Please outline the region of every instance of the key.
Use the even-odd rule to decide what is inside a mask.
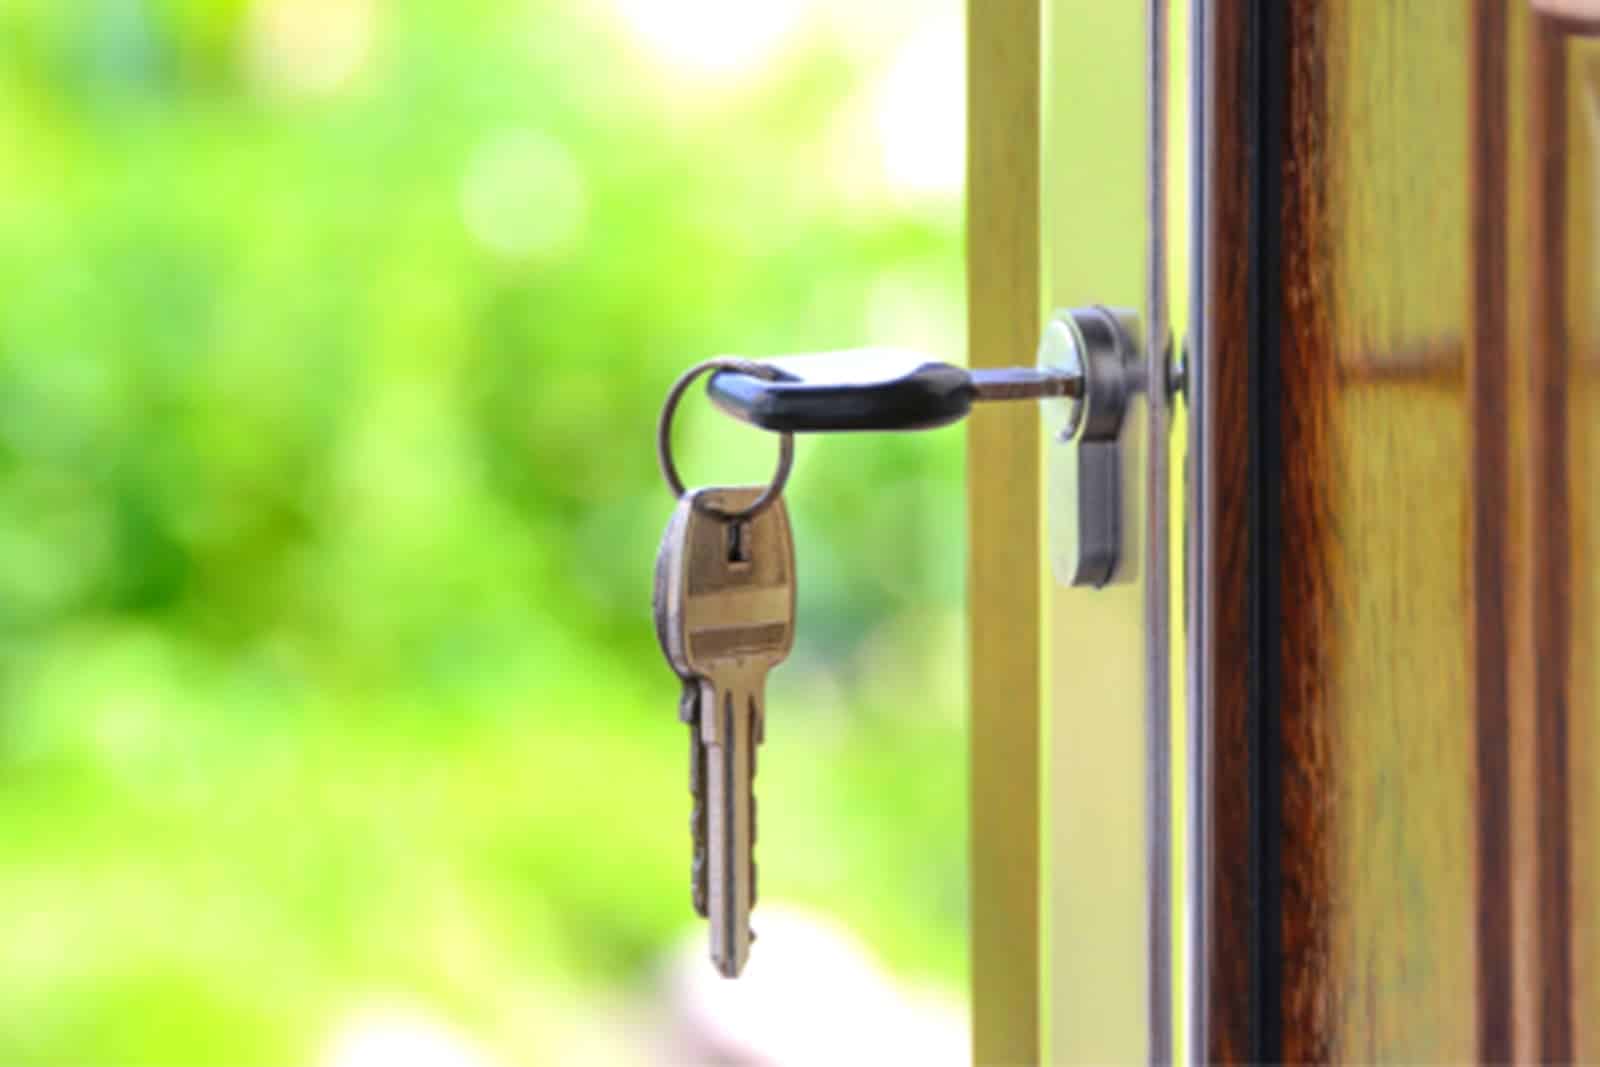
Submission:
[[[669,628],[667,615],[666,582],[677,573],[672,569],[681,566],[681,542],[685,512],[680,508],[675,511],[664,535],[658,557],[654,583],[653,606],[658,639],[669,662],[682,681],[678,710],[680,720],[688,725],[690,765],[689,781],[692,804],[689,822],[692,842],[691,877],[691,900],[695,910],[702,918],[708,917],[707,886],[705,771],[704,743],[700,737],[699,714],[700,682],[675,656],[667,636]]]
[[[689,724],[690,790],[693,802],[690,819],[692,844],[691,879],[691,899],[696,912],[703,918],[708,918],[707,853],[707,817],[705,773],[705,745],[700,736],[699,711],[700,684],[698,679],[685,679],[680,703],[680,718]]]
[[[730,522],[695,506],[697,501],[727,512],[748,506],[760,492],[759,488],[693,490],[683,496],[663,547],[659,572],[658,629],[667,657],[681,676],[698,680],[698,735],[702,742],[706,848],[705,883],[713,963],[724,976],[736,977],[745,964],[753,938],[748,921],[754,898],[754,795],[755,749],[764,736],[764,689],[767,673],[788,655],[793,641],[795,609],[794,555],[789,520],[781,498],[752,519]]]
[[[893,349],[858,349],[764,360],[761,364],[772,376],[760,377],[735,369],[718,370],[708,381],[708,394],[720,409],[746,422],[769,430],[795,432],[931,430],[966,417],[975,402],[1084,395],[1084,380],[1079,367],[967,369],[932,360],[919,353]]]

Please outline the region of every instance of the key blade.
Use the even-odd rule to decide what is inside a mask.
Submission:
[[[680,705],[680,716],[689,726],[689,789],[691,796],[691,810],[689,821],[692,848],[690,872],[691,900],[696,913],[703,918],[708,918],[707,854],[706,748],[700,736],[699,709],[702,684],[697,680],[687,680],[684,685]]]
[[[707,681],[701,718],[717,717],[721,742],[706,745],[708,868],[707,879],[712,961],[719,973],[728,978],[737,977],[747,961],[753,937],[749,921],[752,904],[753,845],[751,763],[757,696],[742,684],[716,691]]]

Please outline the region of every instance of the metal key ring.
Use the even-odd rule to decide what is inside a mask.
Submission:
[[[759,362],[733,357],[718,357],[705,360],[688,369],[674,382],[668,392],[658,421],[657,434],[658,458],[663,475],[675,497],[680,499],[687,490],[679,475],[671,453],[670,432],[672,419],[682,395],[697,378],[709,371],[728,370],[768,380],[775,380],[783,376],[776,368]],[[793,435],[784,431],[780,436],[778,463],[771,482],[761,494],[745,509],[731,512],[702,503],[700,496],[695,499],[695,508],[725,521],[738,521],[752,519],[772,504],[782,492],[792,471],[794,454]]]

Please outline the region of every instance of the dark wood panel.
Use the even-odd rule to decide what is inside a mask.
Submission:
[[[1527,428],[1519,466],[1525,473],[1527,536],[1518,547],[1518,570],[1528,584],[1527,636],[1532,650],[1519,672],[1515,715],[1530,720],[1513,745],[1528,750],[1531,779],[1515,837],[1533,871],[1527,902],[1520,902],[1530,921],[1516,924],[1522,942],[1517,953],[1518,1058],[1565,1063],[1573,1058],[1570,841],[1569,736],[1573,533],[1569,473],[1567,238],[1568,103],[1565,33],[1552,20],[1527,18],[1521,86],[1526,95],[1526,150],[1512,153],[1527,188],[1526,240],[1513,259],[1526,263],[1512,302],[1525,315]]]
[[[1477,1054],[1485,1060],[1504,1062],[1514,1055],[1512,765],[1509,611],[1510,574],[1509,389],[1508,213],[1509,169],[1508,5],[1501,0],[1474,0],[1468,36],[1469,249],[1471,357],[1468,368],[1471,456],[1464,471],[1471,489],[1471,632],[1466,646],[1472,667],[1470,702],[1476,722],[1476,859]]]
[[[1589,1062],[1600,1061],[1600,230],[1600,41],[1568,39],[1565,45],[1565,156],[1560,200],[1564,205],[1564,331],[1555,352],[1564,352],[1559,385],[1567,409],[1564,441],[1569,452],[1565,476],[1570,544],[1564,614],[1571,651],[1564,673],[1568,730],[1569,874],[1571,994],[1570,1015],[1575,1058]]]
[[[1200,358],[1198,659],[1205,757],[1207,932],[1202,944],[1208,1055],[1219,1060],[1600,1060],[1600,43],[1519,3],[1411,4],[1393,0],[1291,5],[1244,1],[1209,5],[1201,45],[1206,56]]]
[[[1251,505],[1251,355],[1250,351],[1251,149],[1259,95],[1254,93],[1251,4],[1245,0],[1220,0],[1201,5],[1193,43],[1200,98],[1201,198],[1198,281],[1192,304],[1198,310],[1191,400],[1197,433],[1190,460],[1195,477],[1192,593],[1196,614],[1191,630],[1200,642],[1192,669],[1200,792],[1192,801],[1200,812],[1202,864],[1196,891],[1202,903],[1199,974],[1204,997],[1198,1035],[1208,1061],[1239,1062],[1263,1060],[1258,989],[1262,958],[1252,811],[1259,768],[1253,738]]]
[[[1468,135],[1484,119],[1504,137],[1504,73],[1490,7],[1371,1],[1351,4],[1217,4],[1208,20],[1212,114],[1203,210],[1215,215],[1205,228],[1206,432],[1200,464],[1208,611],[1202,641],[1212,767],[1209,832],[1208,1052],[1219,1059],[1460,1061],[1503,1047],[1508,894],[1493,882],[1509,868],[1489,852],[1505,843],[1506,615],[1502,602],[1507,519],[1504,304],[1485,315],[1472,293],[1502,285],[1505,216],[1472,208],[1505,196],[1504,154]],[[1235,95],[1222,81],[1226,35],[1244,47],[1245,92]],[[1247,238],[1237,237],[1241,195],[1251,212]],[[1226,282],[1249,262],[1244,293]],[[1247,438],[1243,459],[1228,449]]]

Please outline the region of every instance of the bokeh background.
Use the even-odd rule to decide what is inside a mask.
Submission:
[[[930,1046],[959,1061],[966,904],[961,432],[803,441],[790,496],[801,574],[799,645],[774,680],[760,775],[762,908],[779,934],[758,945],[750,982],[705,985],[704,931],[689,907],[685,728],[649,622],[649,572],[671,504],[654,465],[652,427],[665,386],[697,358],[889,343],[963,358],[961,215],[964,92],[961,0],[6,0],[0,27],[0,1062],[442,1064],[687,1061],[699,1055],[682,1031],[743,1017],[755,1043],[851,1033],[839,997],[868,1006],[848,968],[875,967],[885,996],[931,1003]],[[679,419],[679,450],[690,482],[758,482],[771,467],[772,442],[692,399]]]

